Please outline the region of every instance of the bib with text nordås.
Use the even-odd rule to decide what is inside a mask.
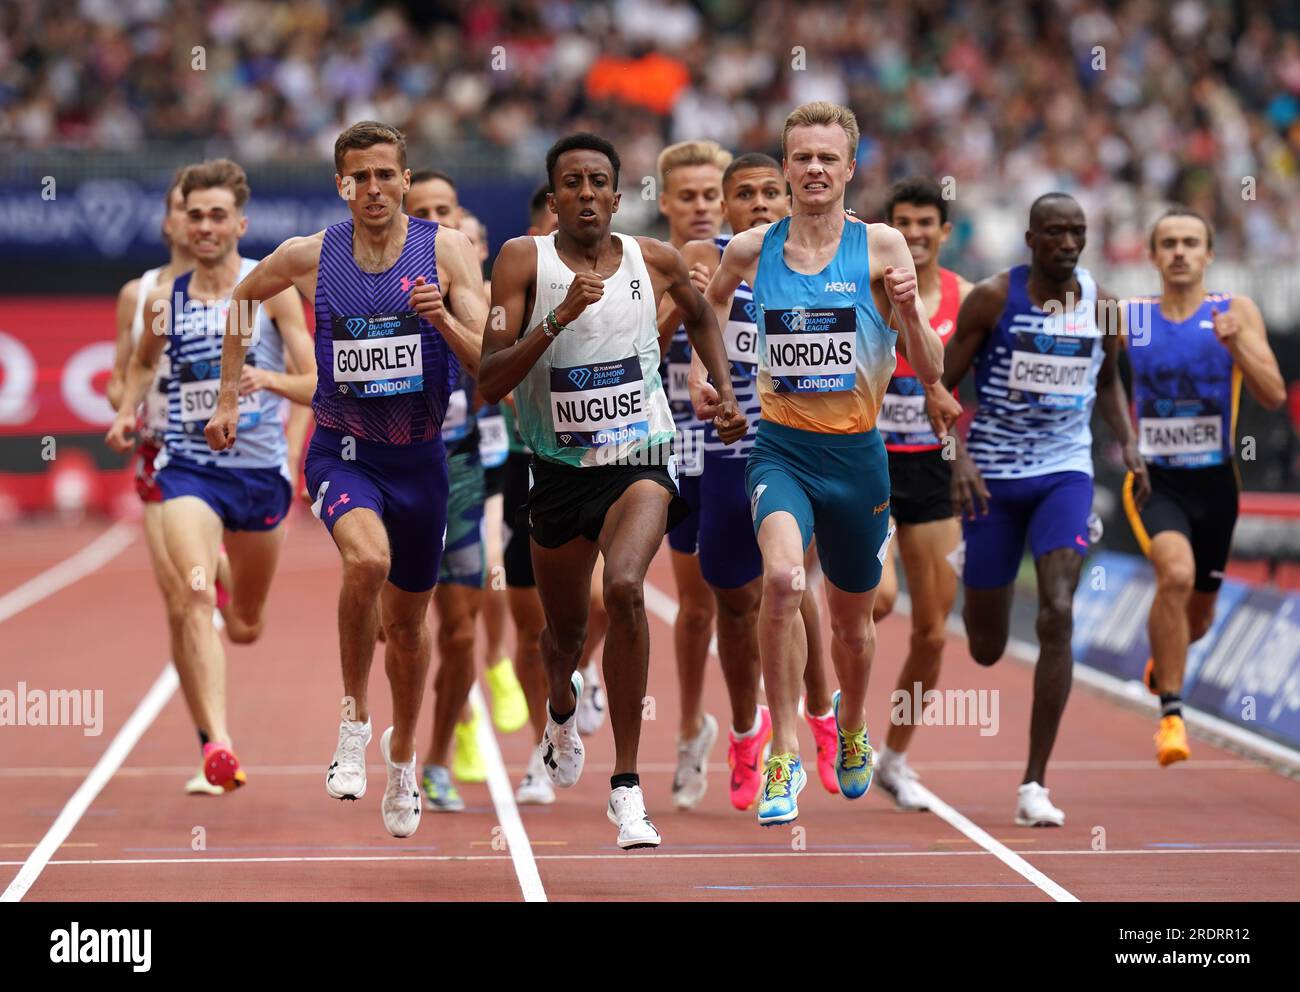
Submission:
[[[177,376],[179,387],[181,426],[186,433],[201,433],[216,410],[220,389],[220,361],[180,361]],[[261,417],[260,411],[261,397],[260,391],[255,390],[238,398],[238,429],[245,431],[257,426]]]
[[[1016,330],[1007,384],[1009,391],[1019,391],[1024,401],[1041,408],[1082,410],[1087,406],[1094,389],[1090,374],[1093,361],[1093,348],[1099,346],[1097,337],[1069,334],[1076,324],[1066,322],[1060,317],[1049,316],[1044,322],[1042,331]],[[1063,333],[1053,333],[1054,326],[1063,324]]]
[[[857,355],[856,310],[850,306],[837,308],[771,309],[763,312],[768,366],[771,373],[773,391],[780,393],[823,393],[852,391],[855,387]]]
[[[1139,405],[1139,452],[1143,457],[1168,466],[1181,468],[1204,467],[1222,464],[1224,460],[1223,416],[1218,403],[1213,397],[1180,399],[1146,398]]]
[[[331,359],[334,379],[340,393],[365,398],[422,392],[423,388],[423,363],[418,313],[411,312],[387,315],[337,316],[332,321]]]
[[[550,371],[552,417],[558,444],[562,447],[598,448],[646,438],[649,434],[649,419],[644,404],[644,389],[639,359],[635,356],[618,361],[571,367],[553,367]]]

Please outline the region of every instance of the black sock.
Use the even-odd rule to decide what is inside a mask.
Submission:
[[[611,776],[611,789],[616,789],[622,787],[640,787],[639,776],[637,773],[623,773]]]
[[[211,740],[204,730],[200,729],[197,731],[200,742],[201,749],[207,745]]]
[[[1159,697],[1161,705],[1161,717],[1174,716],[1182,717],[1181,700],[1180,694],[1175,693],[1161,693]]]
[[[557,724],[562,724],[568,721],[576,711],[576,705],[564,714],[559,714],[552,708],[548,701],[547,708],[552,720]]]

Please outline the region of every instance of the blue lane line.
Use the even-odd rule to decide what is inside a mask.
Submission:
[[[745,851],[749,850],[770,851],[786,851],[791,850],[789,842],[758,844],[672,844],[672,850],[729,851]],[[824,844],[808,845],[805,851],[834,850],[914,850],[914,845],[903,843],[851,843],[847,844]],[[603,845],[600,850],[622,850],[615,845]]]
[[[1191,842],[1152,842],[1144,845],[1149,848],[1190,849],[1223,847],[1228,848],[1261,847],[1300,847],[1300,841],[1275,841],[1243,840],[1239,841]]]

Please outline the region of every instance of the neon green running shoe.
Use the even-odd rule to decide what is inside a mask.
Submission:
[[[457,781],[468,783],[481,783],[486,781],[487,777],[486,765],[479,748],[477,733],[479,716],[476,710],[470,721],[456,723],[453,743],[454,753],[451,766],[452,774]]]
[[[511,659],[503,657],[494,665],[486,669],[485,673],[491,700],[491,707],[494,725],[499,732],[507,734],[516,732],[525,726],[529,719],[529,711],[525,695],[515,673]]]

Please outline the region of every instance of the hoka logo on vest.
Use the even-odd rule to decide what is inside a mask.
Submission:
[[[825,285],[823,292],[832,292],[857,293],[856,281],[828,281]]]

